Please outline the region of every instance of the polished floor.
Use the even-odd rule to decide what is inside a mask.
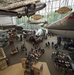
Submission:
[[[55,49],[50,46],[51,47],[45,47],[45,43],[49,41],[51,44],[52,40],[55,44],[57,41],[57,37],[55,36],[50,36],[52,37],[48,36],[48,39],[45,40],[39,44],[40,47],[45,49],[45,53],[43,54],[39,60],[39,61],[43,61],[46,62],[51,73],[51,75],[63,75],[62,71],[56,68],[53,61],[51,57],[52,52],[57,51]],[[25,53],[25,51],[21,51],[21,44],[23,44],[25,40],[25,42],[25,44],[27,48],[28,52],[29,52],[30,49],[34,47],[33,46],[32,44],[28,42],[27,42],[24,38],[22,42],[18,41],[15,41],[15,46],[17,47],[18,45],[19,49],[19,52],[17,54],[13,55],[10,54],[11,48],[9,45],[5,46],[4,49],[5,52],[7,57],[9,60],[9,65],[14,65],[12,64],[20,63],[21,62],[21,58],[26,56]],[[62,45],[61,48],[60,46],[58,50],[60,50],[64,52],[64,53],[68,53],[70,51],[64,50],[63,51]],[[63,74],[66,75],[74,75],[74,73],[68,72],[70,73]],[[63,42],[62,43],[63,45]]]

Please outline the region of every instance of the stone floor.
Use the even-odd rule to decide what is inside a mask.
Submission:
[[[62,71],[58,70],[55,66],[53,61],[51,57],[52,52],[57,51],[55,49],[50,46],[51,47],[45,47],[45,43],[49,41],[51,44],[52,40],[55,44],[57,41],[57,37],[55,36],[50,36],[52,37],[48,36],[48,39],[45,40],[38,45],[46,50],[45,51],[45,52],[39,60],[39,61],[43,61],[46,62],[51,73],[51,75],[63,75]],[[5,46],[4,49],[5,52],[7,57],[9,60],[9,65],[11,65],[21,62],[21,58],[24,57],[25,57],[25,51],[21,51],[21,44],[25,42],[23,40],[22,42],[18,41],[15,41],[15,46],[18,46],[19,48],[19,52],[17,54],[13,55],[10,54],[11,48],[9,45]],[[26,46],[28,51],[28,53],[30,49],[33,48],[32,44],[26,41],[25,41]],[[60,50],[64,52],[64,53],[68,53],[70,51],[64,50],[62,49],[62,45],[59,49]],[[66,75],[74,75],[74,73],[65,73],[67,74],[63,74]],[[63,43],[62,42],[62,44],[63,44]]]

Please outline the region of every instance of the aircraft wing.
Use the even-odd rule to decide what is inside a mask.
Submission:
[[[18,13],[13,11],[0,9],[0,15],[6,15],[11,16],[15,16],[20,15]]]
[[[28,17],[35,14],[35,12],[29,12],[27,15],[25,12],[19,13],[14,11],[8,10],[6,10],[0,9],[0,15],[5,15],[13,17],[11,16],[18,16],[16,17],[21,18],[21,16],[28,16]]]
[[[37,0],[32,0],[34,1],[30,1],[25,4],[24,5],[24,1],[23,3],[21,2],[17,3],[19,2],[12,4],[10,4],[10,5],[0,9],[0,15],[14,16],[16,16],[20,18],[22,17],[20,16],[32,16],[30,15],[35,14],[35,12],[40,10],[44,8],[46,5],[47,4],[39,2],[34,4],[32,2]],[[27,6],[24,6],[25,5]],[[23,6],[23,7],[22,8],[22,6]],[[14,8],[15,8],[15,9],[14,10]]]
[[[4,7],[2,7],[2,9],[9,10],[13,10],[21,7],[25,7],[26,5],[35,3],[37,0],[25,0],[27,1],[22,1],[14,3]]]
[[[20,18],[22,17],[20,16],[32,16],[30,15],[35,14],[35,12],[40,10],[44,8],[46,5],[45,3],[41,2],[40,2],[37,0],[25,0],[27,1],[22,1],[14,3],[4,7],[0,8],[0,15],[14,16],[16,16]]]

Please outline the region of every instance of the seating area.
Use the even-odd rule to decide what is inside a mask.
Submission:
[[[28,60],[32,61],[36,61],[40,59],[39,58],[43,55],[41,54],[44,54],[45,50],[40,48],[34,48],[36,49],[31,49],[31,51],[29,51],[28,58]]]
[[[63,73],[72,72],[73,70],[70,60],[67,54],[62,53],[64,52],[58,51],[57,52],[53,52],[51,57],[52,57],[55,65],[57,69],[60,69]]]

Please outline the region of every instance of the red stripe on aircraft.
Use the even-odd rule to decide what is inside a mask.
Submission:
[[[68,19],[74,19],[74,16],[68,16],[70,17],[65,17]]]

